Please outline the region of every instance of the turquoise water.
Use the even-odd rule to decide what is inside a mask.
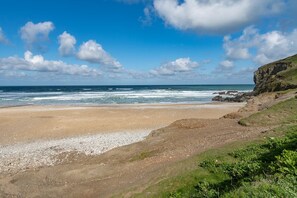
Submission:
[[[0,106],[23,105],[33,104],[34,105],[93,105],[116,104],[145,104],[168,103],[201,103],[210,102],[212,97],[216,96],[215,92],[233,90],[241,91],[245,92],[253,90],[254,85],[148,85],[130,86],[125,86],[26,86],[0,87]]]

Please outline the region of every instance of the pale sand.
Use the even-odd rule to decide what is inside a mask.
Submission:
[[[102,133],[130,131],[151,130],[165,126],[179,119],[192,118],[214,119],[222,116],[228,113],[236,111],[245,105],[244,103],[230,103],[228,104],[220,103],[218,104],[193,104],[171,105],[123,105],[92,107],[70,107],[48,106],[30,106],[7,108],[0,108],[0,145],[8,145],[23,142],[33,141],[43,139],[59,139],[67,137]]]

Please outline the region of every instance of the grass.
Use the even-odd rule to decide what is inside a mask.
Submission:
[[[297,98],[286,100],[240,121],[244,125],[269,126],[279,125],[279,127],[273,130],[273,133],[265,133],[271,137],[259,140],[247,142],[237,142],[218,149],[213,149],[188,159],[179,163],[185,167],[190,167],[187,169],[185,168],[173,177],[166,178],[149,187],[134,197],[168,197],[172,198],[189,197],[289,197],[297,197],[297,102]]]
[[[210,181],[223,181],[226,177],[225,173],[220,174],[212,175],[205,169],[198,165],[204,161],[208,161],[212,159],[216,159],[218,161],[227,161],[231,162],[234,161],[234,158],[227,154],[235,150],[243,147],[249,144],[248,142],[236,142],[224,147],[217,149],[212,149],[193,157],[187,159],[174,165],[176,167],[171,168],[179,172],[176,176],[170,177],[159,182],[149,187],[142,192],[138,194],[134,195],[134,197],[169,197],[173,194],[179,193],[185,197],[190,197],[193,191],[192,187],[196,185],[200,181],[206,178]],[[254,142],[263,142],[258,140]]]
[[[247,126],[270,126],[284,124],[296,123],[297,121],[297,98],[293,98],[279,103],[269,108],[245,118],[242,119],[238,122],[242,125]]]
[[[265,69],[269,67],[273,64],[280,62],[292,63],[296,65],[297,63],[297,55],[293,55],[295,56],[288,57],[284,59],[271,63],[267,64],[261,67]]]
[[[289,70],[283,71],[285,72],[281,72],[277,75],[281,78],[279,79],[285,79],[288,83],[293,84],[297,84],[297,67],[295,67]]]
[[[260,92],[267,91],[278,91],[284,89],[296,88],[297,84],[297,55],[296,55],[289,57],[263,66],[259,69],[266,70],[272,68],[277,64],[280,63],[288,63],[292,66],[287,69],[283,71],[278,72],[276,75],[269,75],[267,79],[265,81],[265,89]]]
[[[165,197],[177,198],[182,197],[255,197],[297,197],[297,124],[286,128],[283,132],[287,134],[282,137],[268,139],[263,143],[252,144],[228,153],[224,153],[225,159],[219,159],[220,156],[202,161],[196,171],[205,172],[204,176],[197,178],[196,182],[186,186],[186,187],[181,186],[174,191],[161,196]],[[183,178],[182,183],[187,178]],[[227,159],[226,156],[232,157]]]
[[[285,59],[285,61],[295,63],[297,64],[297,55],[295,55],[290,57],[289,57]]]

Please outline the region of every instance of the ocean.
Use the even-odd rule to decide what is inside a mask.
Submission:
[[[233,90],[247,92],[253,90],[254,85],[142,85],[134,86],[122,85],[120,86],[4,86],[0,86],[0,106],[31,105],[69,105],[90,106],[114,104],[158,104],[162,103],[166,104],[185,103],[209,103],[213,97],[217,95],[215,92]]]

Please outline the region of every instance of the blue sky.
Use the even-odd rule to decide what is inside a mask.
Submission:
[[[25,0],[1,0],[0,15],[0,85],[71,85],[75,84],[92,85],[121,84],[217,84],[252,83],[253,71],[263,64],[297,53],[297,37],[296,16],[295,12],[297,5],[295,0],[193,0],[178,1],[174,0],[72,0],[49,1]]]

